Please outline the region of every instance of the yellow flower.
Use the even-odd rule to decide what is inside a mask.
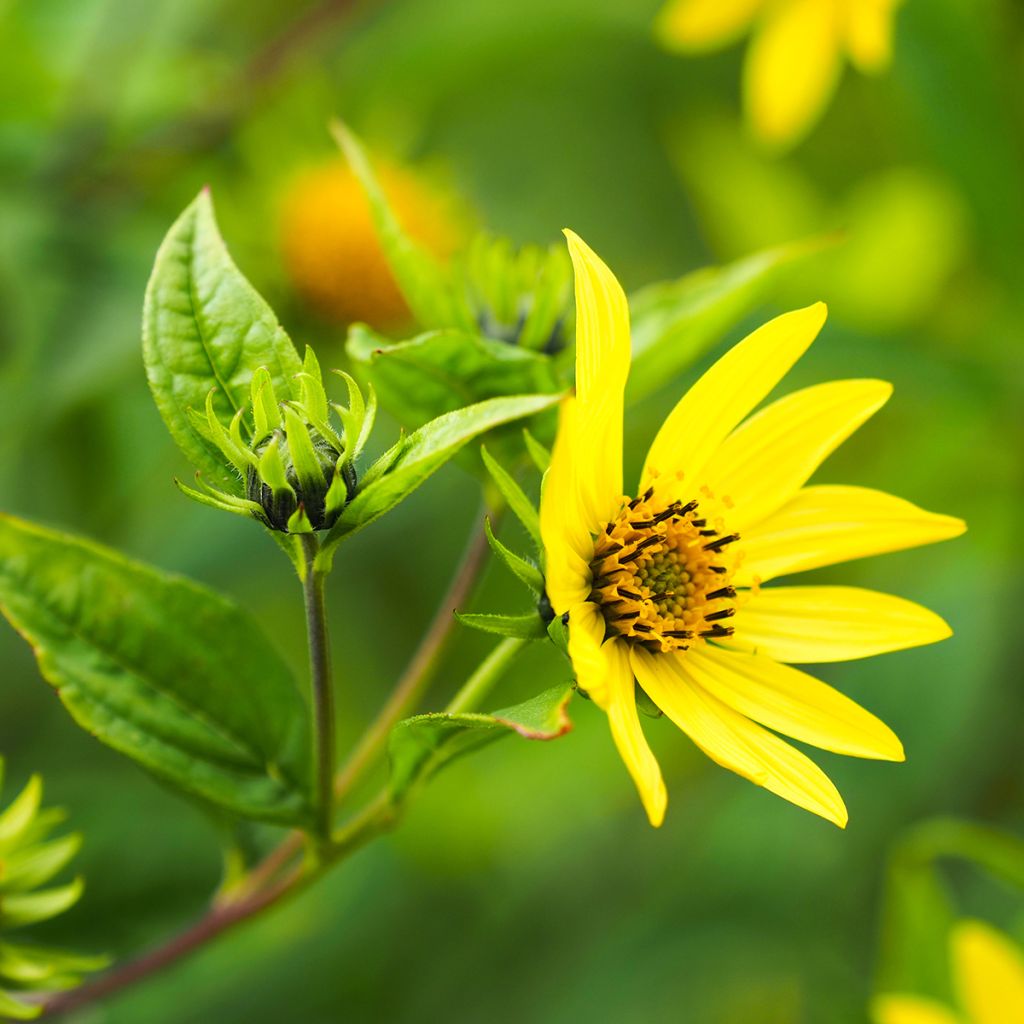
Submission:
[[[872,1008],[875,1024],[1024,1024],[1024,961],[1019,950],[1008,937],[980,921],[967,920],[960,923],[953,929],[950,945],[955,985],[962,1013],[958,1013],[935,1001],[913,995],[884,995],[877,998]]]
[[[773,792],[842,826],[848,815],[837,789],[818,767],[768,728],[824,749],[860,757],[903,760],[902,744],[883,723],[834,689],[785,664],[846,660],[937,641],[951,635],[948,626],[930,611],[900,598],[851,587],[796,586],[761,589],[761,584],[783,575],[956,536],[966,528],[960,519],[928,513],[901,499],[862,487],[803,485],[821,462],[889,398],[890,385],[874,380],[837,381],[810,387],[776,401],[740,425],[814,340],[826,317],[823,303],[781,316],[758,329],[719,360],[686,394],[665,421],[650,448],[635,497],[624,497],[622,474],[623,392],[631,361],[627,300],[612,272],[574,233],[566,231],[575,272],[577,328],[576,397],[565,401],[540,507],[547,594],[556,614],[568,613],[569,651],[580,687],[607,713],[615,743],[639,790],[652,825],[662,823],[667,798],[659,767],[643,736],[635,703],[634,677],[653,702],[711,758]]]
[[[813,126],[829,102],[846,58],[863,73],[875,73],[887,67],[891,59],[894,11],[900,0],[669,0],[656,21],[656,33],[668,48],[682,52],[698,52],[726,44],[752,26],[754,35],[746,56],[743,87],[747,115],[757,136],[769,146],[782,147],[798,142]]]
[[[340,157],[301,172],[288,185],[281,199],[280,234],[285,265],[297,290],[324,315],[341,322],[364,321],[378,328],[393,327],[409,319],[409,312],[382,251],[365,192],[352,171]],[[462,239],[463,219],[453,202],[408,169],[386,164],[379,167],[381,184],[406,232],[438,257],[447,257],[455,251]]]

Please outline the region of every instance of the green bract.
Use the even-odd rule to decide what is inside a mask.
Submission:
[[[347,501],[354,495],[357,483],[355,461],[367,441],[374,420],[376,401],[371,388],[367,402],[352,377],[337,370],[348,386],[348,406],[328,401],[318,361],[312,349],[307,348],[296,399],[280,403],[270,373],[265,367],[258,368],[251,379],[249,404],[238,409],[226,429],[218,417],[212,389],[207,398],[204,416],[191,411],[194,428],[220,452],[238,476],[233,489],[225,492],[202,483],[203,493],[177,483],[184,492],[202,503],[255,518],[271,529],[288,533],[308,533],[333,527]]]
[[[81,846],[81,836],[74,833],[54,838],[51,833],[65,818],[59,809],[41,809],[42,781],[35,774],[10,805],[0,813],[0,934],[58,916],[76,903],[84,890],[81,879],[44,888],[69,864]],[[11,944],[0,937],[0,1017],[25,1021],[39,1016],[42,1007],[20,999],[18,993],[30,991],[36,993],[72,988],[80,983],[82,974],[104,968],[109,962],[106,957],[86,957],[33,945]],[[0,758],[0,784],[3,778],[3,762]]]

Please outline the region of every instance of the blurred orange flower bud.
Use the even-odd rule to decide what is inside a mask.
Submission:
[[[295,176],[284,191],[280,206],[280,238],[285,265],[295,289],[325,317],[342,322],[363,321],[379,329],[401,325],[409,319],[409,312],[381,249],[364,190],[341,157],[306,169]],[[378,160],[377,165],[382,186],[406,233],[443,260],[460,247],[464,239],[466,219],[453,198],[410,169]]]

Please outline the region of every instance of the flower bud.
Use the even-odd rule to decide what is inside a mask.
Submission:
[[[357,486],[354,461],[368,437],[376,410],[372,390],[367,403],[354,379],[343,373],[349,392],[349,406],[329,402],[323,384],[320,368],[312,349],[307,349],[303,372],[297,376],[293,399],[279,402],[269,372],[262,367],[252,376],[250,405],[238,411],[227,429],[217,418],[213,404],[213,392],[208,396],[205,417],[194,413],[193,424],[221,452],[239,476],[238,493],[225,493],[200,482],[205,494],[178,484],[186,494],[203,503],[257,519],[270,529],[286,533],[308,533],[332,527]],[[332,411],[341,424],[332,424]]]

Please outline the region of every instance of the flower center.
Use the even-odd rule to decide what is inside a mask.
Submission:
[[[732,635],[734,629],[721,623],[735,614],[735,590],[728,581],[731,570],[723,556],[726,548],[740,538],[737,533],[725,533],[720,518],[710,522],[696,498],[687,502],[659,500],[653,487],[623,506],[615,519],[608,523],[595,542],[595,553],[591,562],[592,582],[591,600],[598,604],[605,619],[607,636],[619,636],[657,652],[685,650],[695,642]]]

